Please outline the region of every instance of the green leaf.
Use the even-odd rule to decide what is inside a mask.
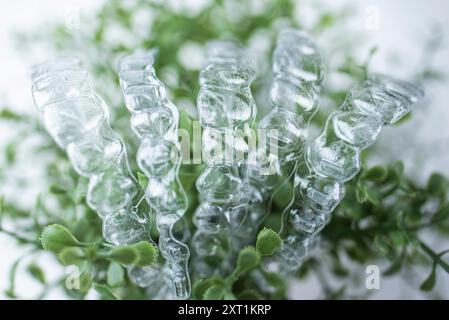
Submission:
[[[94,289],[99,293],[102,300],[118,300],[119,298],[113,293],[112,289],[107,286],[102,284],[94,283],[93,286]]]
[[[356,192],[356,198],[359,203],[364,203],[369,202],[375,205],[379,205],[381,200],[381,196],[379,192],[375,189],[371,188],[366,184],[360,181],[357,183]]]
[[[272,297],[275,299],[283,299],[285,296],[286,291],[287,287],[285,282],[283,278],[280,274],[273,272],[263,272],[264,277],[267,282],[275,289],[273,293],[272,292]]]
[[[147,241],[142,241],[138,243],[133,245],[133,246],[137,251],[138,255],[138,259],[136,263],[138,266],[142,267],[150,265],[158,261],[158,251],[156,247],[152,244]]]
[[[404,235],[403,232],[395,230],[388,233],[388,237],[391,241],[392,244],[397,247],[400,246],[404,245],[406,240]]]
[[[448,182],[446,178],[446,177],[441,174],[437,173],[433,173],[429,179],[427,185],[427,189],[429,193],[435,196],[444,196],[447,192],[447,186]]]
[[[117,247],[110,250],[108,254],[108,258],[116,262],[120,263],[124,265],[134,265],[138,262],[139,258],[139,253],[137,249],[133,246],[124,246],[120,247]]]
[[[210,285],[208,281],[208,279],[199,279],[193,284],[192,289],[192,297],[195,299],[202,299],[205,291],[210,287]]]
[[[279,235],[274,231],[272,229],[264,228],[258,235],[256,243],[256,249],[260,254],[264,256],[271,255],[278,249],[282,246],[282,241]]]
[[[80,275],[80,292],[84,294],[86,294],[90,289],[92,285],[92,276],[90,272],[85,272]]]
[[[43,232],[41,236],[41,242],[44,249],[57,253],[59,253],[63,248],[71,246],[75,246],[79,244],[78,241],[68,229],[61,225],[55,224],[46,227]]]
[[[113,262],[111,264],[110,262],[107,272],[107,282],[109,286],[113,287],[117,287],[121,286],[124,282],[125,274],[123,267],[120,264]]]
[[[252,289],[248,289],[241,292],[236,295],[239,300],[264,300],[264,298],[261,293],[260,293],[256,290]]]
[[[0,196],[0,227],[1,227],[3,219],[3,215],[4,211],[3,212],[4,202],[4,198]]]
[[[260,264],[261,259],[260,252],[256,251],[254,247],[246,247],[240,251],[237,262],[237,266],[235,270],[236,275],[239,275],[252,269],[256,267]]]
[[[6,160],[8,164],[11,164],[15,161],[16,157],[17,151],[16,145],[17,147],[17,143],[16,141],[12,141],[12,142],[7,144],[5,148],[5,150]]]
[[[412,118],[412,112],[408,112],[408,113],[404,115],[393,124],[397,126],[402,124],[406,122]]]
[[[404,235],[407,240],[412,246],[416,248],[420,247],[420,241],[418,237],[414,233],[408,232],[404,229],[402,229]],[[403,228],[402,225],[401,228]]]
[[[336,18],[333,14],[327,13],[326,13],[322,15],[321,16],[317,24],[316,28],[321,29],[329,28],[330,27],[335,24],[336,20]]]
[[[356,191],[355,193],[357,202],[362,203],[366,202],[366,197],[367,199],[366,192],[365,184],[361,183],[359,181],[356,186]]]
[[[213,277],[205,279],[201,279],[195,282],[192,288],[192,297],[195,299],[204,299],[204,295],[206,291],[206,290],[215,285],[218,286],[224,286],[225,282],[223,278],[217,277]]]
[[[404,246],[401,253],[399,257],[396,258],[393,262],[383,273],[385,276],[389,276],[399,272],[400,271],[401,271],[406,254],[406,247]]]
[[[50,185],[49,190],[50,193],[58,195],[61,194],[66,194],[67,192],[67,190],[63,187],[59,185],[53,184],[54,185]]]
[[[207,289],[204,294],[204,299],[207,300],[221,300],[223,297],[226,291],[224,286],[222,285],[213,285]]]
[[[395,177],[395,178],[398,182],[403,175],[404,169],[404,165],[402,161],[395,161],[391,167],[389,169],[389,176],[391,176]]]
[[[435,287],[436,281],[436,263],[434,263],[432,267],[431,273],[429,275],[422,283],[420,287],[420,290],[425,291],[430,291]]]
[[[293,189],[291,183],[287,180],[281,184],[279,188],[275,191],[273,199],[273,203],[277,206],[281,208],[283,208],[287,206],[291,200],[293,195]]]
[[[383,256],[387,255],[389,251],[389,248],[387,243],[385,240],[383,235],[379,234],[375,235],[374,244],[376,248],[378,253]]]
[[[137,172],[137,175],[138,181],[141,187],[145,189],[147,187],[149,179],[148,178],[145,174],[141,172]]]
[[[365,186],[365,190],[366,200],[368,201],[374,205],[378,206],[381,202],[381,197],[380,193],[376,190],[367,186]]]
[[[433,216],[432,219],[434,221],[441,221],[446,220],[449,216],[449,203],[446,203],[441,206],[440,207]]]
[[[364,171],[361,178],[367,180],[372,181],[381,182],[386,180],[388,176],[388,171],[385,167],[379,166],[375,166],[365,171]]]
[[[59,258],[62,263],[67,266],[70,265],[75,265],[79,266],[85,261],[86,257],[86,256],[84,252],[81,248],[77,247],[66,247],[61,250],[58,255]]]
[[[23,120],[24,118],[24,116],[17,113],[9,109],[4,109],[0,110],[0,118],[4,120],[16,121]]]
[[[42,284],[44,284],[46,283],[46,279],[45,274],[41,267],[34,263],[31,263],[27,268],[27,272],[34,278]]]

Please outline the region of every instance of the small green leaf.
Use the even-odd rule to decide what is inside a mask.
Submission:
[[[3,212],[4,202],[4,198],[0,196],[0,227],[1,227],[3,219],[3,214],[4,210]]]
[[[266,228],[264,228],[258,235],[256,245],[256,250],[262,255],[272,255],[275,251],[281,247],[282,243],[282,241],[279,235],[274,231],[270,229]]]
[[[402,246],[405,242],[406,239],[405,238],[403,232],[399,231],[395,230],[397,231],[392,231],[388,233],[388,237],[391,241],[391,243],[395,246]]]
[[[256,267],[260,264],[261,259],[260,252],[256,251],[254,247],[246,247],[240,251],[237,262],[237,266],[235,270],[236,275],[239,275],[252,269]]]
[[[135,247],[131,246],[124,246],[120,247],[112,248],[108,254],[108,258],[116,262],[120,263],[124,265],[132,265],[137,263],[139,259],[139,255],[138,251]]]
[[[317,24],[317,29],[323,29],[328,28],[335,24],[336,20],[336,18],[333,14],[327,13],[326,13],[322,15],[321,16]]]
[[[28,273],[32,276],[38,281],[43,284],[47,283],[46,282],[46,279],[45,274],[41,267],[34,263],[31,263],[27,268]]]
[[[225,293],[225,287],[222,285],[213,285],[207,289],[204,294],[204,299],[207,300],[221,300],[223,297]]]
[[[225,282],[223,278],[217,277],[213,277],[205,279],[201,279],[195,282],[192,288],[192,297],[195,299],[204,299],[204,295],[207,289],[208,289],[214,285],[219,286],[224,286]]]
[[[43,232],[41,236],[41,242],[44,249],[57,253],[59,253],[63,248],[71,246],[75,246],[79,244],[78,241],[68,229],[61,225],[55,224],[46,227]]]
[[[49,186],[49,192],[56,195],[65,194],[67,193],[67,190],[61,186],[54,184]]]
[[[380,255],[384,256],[389,252],[389,248],[387,243],[385,240],[383,235],[378,234],[375,236],[374,243],[374,244],[377,250]]]
[[[145,174],[141,172],[137,172],[137,175],[138,181],[141,186],[141,187],[145,189],[147,187],[148,183],[148,178]]]
[[[152,244],[147,241],[142,241],[138,243],[133,245],[133,247],[137,250],[138,256],[138,260],[136,264],[141,267],[150,265],[158,261],[158,251],[156,247]]]
[[[202,299],[205,291],[210,287],[210,284],[209,284],[207,279],[199,279],[193,284],[192,289],[192,297],[195,299]]]
[[[408,232],[404,229],[402,229],[404,235],[407,240],[412,246],[416,248],[420,247],[420,241],[418,237],[414,233]]]
[[[275,192],[274,194],[273,203],[277,206],[281,208],[287,206],[292,198],[293,194],[293,188],[291,184],[288,180],[285,180]]]
[[[285,282],[283,278],[280,274],[273,272],[263,272],[264,277],[268,284],[273,288],[274,288],[272,295],[273,299],[281,299],[285,297],[285,295],[287,287]]]
[[[80,265],[85,261],[86,257],[84,252],[81,248],[77,247],[67,247],[63,249],[59,252],[58,256],[61,262],[65,265],[75,265],[79,266]]]
[[[124,281],[125,275],[124,269],[123,268],[120,264],[113,262],[109,265],[107,272],[107,282],[109,286],[114,287],[118,287],[122,285]]]
[[[389,169],[389,176],[391,176],[395,177],[395,178],[398,182],[403,175],[404,169],[404,165],[402,161],[396,161]]]
[[[405,247],[403,247],[402,251],[399,257],[396,258],[392,263],[383,273],[385,276],[389,276],[399,272],[400,271],[401,271],[406,253]]]
[[[376,190],[372,188],[370,188],[367,184],[362,182],[360,179],[356,186],[356,196],[357,202],[362,203],[362,204],[368,202],[369,202],[375,205],[379,205],[381,200],[381,198],[380,193]]]
[[[5,150],[6,160],[8,164],[12,164],[15,161],[16,157],[17,151],[16,147],[17,143],[16,141],[12,141],[12,142],[7,144],[5,148]]]
[[[204,299],[204,294],[208,288],[209,289],[212,285],[213,286],[216,281],[214,281],[214,278],[210,278],[206,279],[201,279],[197,281],[193,284],[192,291],[192,297],[195,299],[200,299],[198,300]],[[219,283],[223,284],[225,280],[221,279],[220,281],[217,281],[217,285]]]
[[[385,167],[379,166],[375,166],[367,170],[365,170],[361,178],[367,180],[372,181],[376,181],[380,182],[385,181],[385,180],[388,176],[388,171]]]
[[[118,300],[119,298],[113,293],[112,289],[107,286],[102,284],[94,283],[93,286],[94,289],[99,293],[102,300]]]
[[[448,182],[445,176],[442,175],[438,173],[433,173],[429,179],[427,186],[427,189],[429,193],[435,196],[443,196],[445,195],[447,191],[446,192]]]
[[[442,221],[448,218],[449,216],[449,203],[446,203],[441,206],[440,207],[433,216],[432,219],[434,221]]]
[[[366,200],[376,206],[380,204],[381,202],[381,197],[380,193],[376,190],[367,186],[365,186],[365,192]]]
[[[17,113],[9,109],[4,109],[0,110],[0,118],[4,120],[16,121],[25,119],[24,118],[24,116]]]
[[[365,184],[364,184],[359,181],[356,186],[356,191],[355,193],[357,202],[359,203],[363,203],[366,202],[367,197],[366,192]]]
[[[237,294],[237,298],[240,300],[264,300],[264,297],[257,291],[253,289],[247,289]]]
[[[86,294],[90,289],[92,285],[92,274],[91,276],[90,272],[85,272],[80,275],[80,292],[84,294]]]
[[[430,274],[429,275],[422,283],[420,287],[420,290],[425,291],[430,291],[435,287],[436,281],[436,264],[434,263]]]

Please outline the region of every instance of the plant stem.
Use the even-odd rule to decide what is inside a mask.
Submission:
[[[420,247],[423,251],[425,253],[437,264],[441,267],[448,273],[449,273],[449,264],[448,264],[440,257],[442,256],[438,254],[429,247],[423,242],[420,240],[419,239]]]

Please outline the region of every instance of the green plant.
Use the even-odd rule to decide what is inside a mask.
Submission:
[[[270,1],[261,11],[252,11],[250,1],[231,1],[241,6],[241,15],[235,18],[229,11],[229,4],[217,0],[210,3],[197,12],[179,12],[165,5],[144,1],[133,1],[126,7],[119,1],[108,1],[91,21],[84,21],[80,31],[72,31],[59,25],[33,35],[19,35],[20,45],[31,46],[38,41],[51,41],[56,53],[71,53],[75,50],[85,56],[83,60],[93,72],[98,91],[107,99],[113,110],[113,126],[126,140],[130,160],[135,159],[136,142],[129,129],[129,116],[120,97],[115,65],[116,57],[129,52],[135,47],[158,47],[159,53],[155,68],[161,71],[161,79],[167,83],[176,103],[184,106],[187,111],[181,111],[180,127],[192,131],[192,121],[195,117],[190,110],[195,104],[198,91],[198,69],[185,63],[182,58],[183,49],[202,46],[208,41],[226,34],[244,44],[249,44],[258,34],[267,41],[267,50],[261,55],[264,60],[269,60],[275,36],[283,22],[296,26],[301,26],[294,16],[294,8],[302,5],[289,0]],[[449,273],[449,266],[443,258],[447,251],[437,252],[423,241],[423,231],[430,230],[446,238],[449,233],[449,203],[447,198],[449,183],[446,177],[434,173],[423,187],[405,174],[403,164],[399,161],[393,164],[370,167],[366,163],[356,178],[349,183],[346,197],[335,213],[331,222],[324,230],[322,236],[327,247],[323,255],[310,257],[292,277],[302,279],[314,274],[320,279],[323,297],[340,298],[353,296],[346,284],[335,287],[328,278],[350,280],[352,267],[376,263],[390,263],[382,274],[390,276],[417,265],[428,266],[430,270],[429,278],[422,280],[421,290],[431,291],[436,282],[436,270],[441,269]],[[18,133],[5,147],[5,160],[0,169],[0,182],[10,168],[19,165],[18,157],[27,151],[20,149],[18,143],[38,137],[40,141],[30,149],[33,157],[45,157],[45,179],[48,189],[36,198],[33,207],[2,198],[0,202],[0,218],[13,225],[15,231],[0,221],[0,232],[11,236],[37,256],[49,249],[63,265],[78,265],[81,271],[81,287],[79,291],[66,289],[64,277],[55,283],[48,283],[43,269],[33,261],[27,266],[27,270],[42,286],[41,299],[55,286],[62,286],[71,297],[83,298],[91,288],[97,291],[102,299],[144,299],[153,293],[136,286],[127,277],[124,266],[135,265],[148,265],[157,260],[157,249],[149,244],[113,248],[102,240],[100,219],[85,203],[86,179],[77,175],[70,165],[65,154],[58,149],[34,116],[19,114],[8,108],[2,108],[0,114],[1,122],[17,127]],[[285,183],[275,195],[271,213],[260,232],[254,247],[241,249],[234,269],[228,276],[193,280],[193,299],[222,299],[249,298],[281,299],[286,297],[287,277],[267,270],[262,263],[279,248],[279,237],[274,230],[279,230],[282,212],[291,198],[291,183]],[[366,61],[357,61],[349,50],[340,64],[331,68],[330,72],[346,76],[354,83],[366,77],[375,48],[370,48],[366,54]],[[186,216],[190,230],[194,229],[191,223],[192,214],[199,202],[194,182],[205,166],[188,164],[181,167],[180,176],[184,189],[188,192],[189,206]],[[311,31],[319,36],[334,28],[339,28],[339,23],[348,12],[332,13],[323,10]],[[344,98],[347,88],[332,89],[325,86],[323,95],[334,105],[339,105]],[[265,88],[266,70],[261,70],[261,75],[252,87],[260,106],[266,105],[261,94]],[[142,12],[153,14],[152,24],[146,31],[135,25],[135,16]],[[14,287],[18,266],[25,261],[21,258],[11,266],[8,297],[17,298]],[[422,81],[433,79],[438,72],[426,67],[416,71],[417,78]],[[322,127],[329,109],[322,108],[311,124]],[[121,30],[126,36],[119,40],[111,40],[111,30]],[[142,184],[146,184],[145,176],[138,172],[135,163],[130,164]],[[366,160],[372,151],[367,151],[363,155]],[[152,230],[155,239],[158,231]]]

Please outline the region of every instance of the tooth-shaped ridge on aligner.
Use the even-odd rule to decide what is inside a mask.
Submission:
[[[145,219],[137,215],[132,208],[135,198],[139,192],[139,186],[129,170],[126,155],[126,151],[123,141],[110,127],[108,109],[105,103],[96,93],[92,87],[86,70],[82,69],[78,59],[67,57],[45,62],[34,66],[31,72],[33,97],[36,105],[43,115],[44,126],[57,144],[66,151],[75,170],[81,175],[89,178],[89,183],[86,195],[87,204],[100,215],[103,220],[103,235],[106,240],[115,245],[123,245],[133,243],[148,238]]]
[[[139,167],[148,178],[148,184],[146,188],[146,200],[149,205],[156,213],[156,223],[159,233],[159,244],[160,250],[166,261],[166,265],[163,269],[171,284],[171,291],[174,297],[185,299],[189,297],[191,292],[188,270],[189,248],[172,234],[174,225],[183,216],[187,208],[187,197],[179,179],[178,173],[181,161],[181,146],[177,140],[178,110],[168,98],[164,84],[157,77],[153,65],[155,61],[155,50],[147,52],[138,51],[121,59],[119,65],[119,76],[126,107],[131,113],[131,127],[140,140],[140,144],[137,154],[137,162]],[[144,279],[143,273],[135,272],[136,276]]]
[[[319,233],[330,220],[332,212],[344,197],[344,183],[354,177],[360,171],[360,152],[373,143],[377,138],[383,125],[394,124],[410,111],[412,106],[424,97],[424,91],[414,84],[382,75],[376,75],[351,89],[341,107],[329,115],[323,133],[314,140],[307,148],[305,159],[306,166],[302,165],[295,178],[295,185],[297,189],[292,203],[286,210],[293,230],[288,233],[284,240],[279,256],[287,268],[295,269],[306,258],[310,245]]]

